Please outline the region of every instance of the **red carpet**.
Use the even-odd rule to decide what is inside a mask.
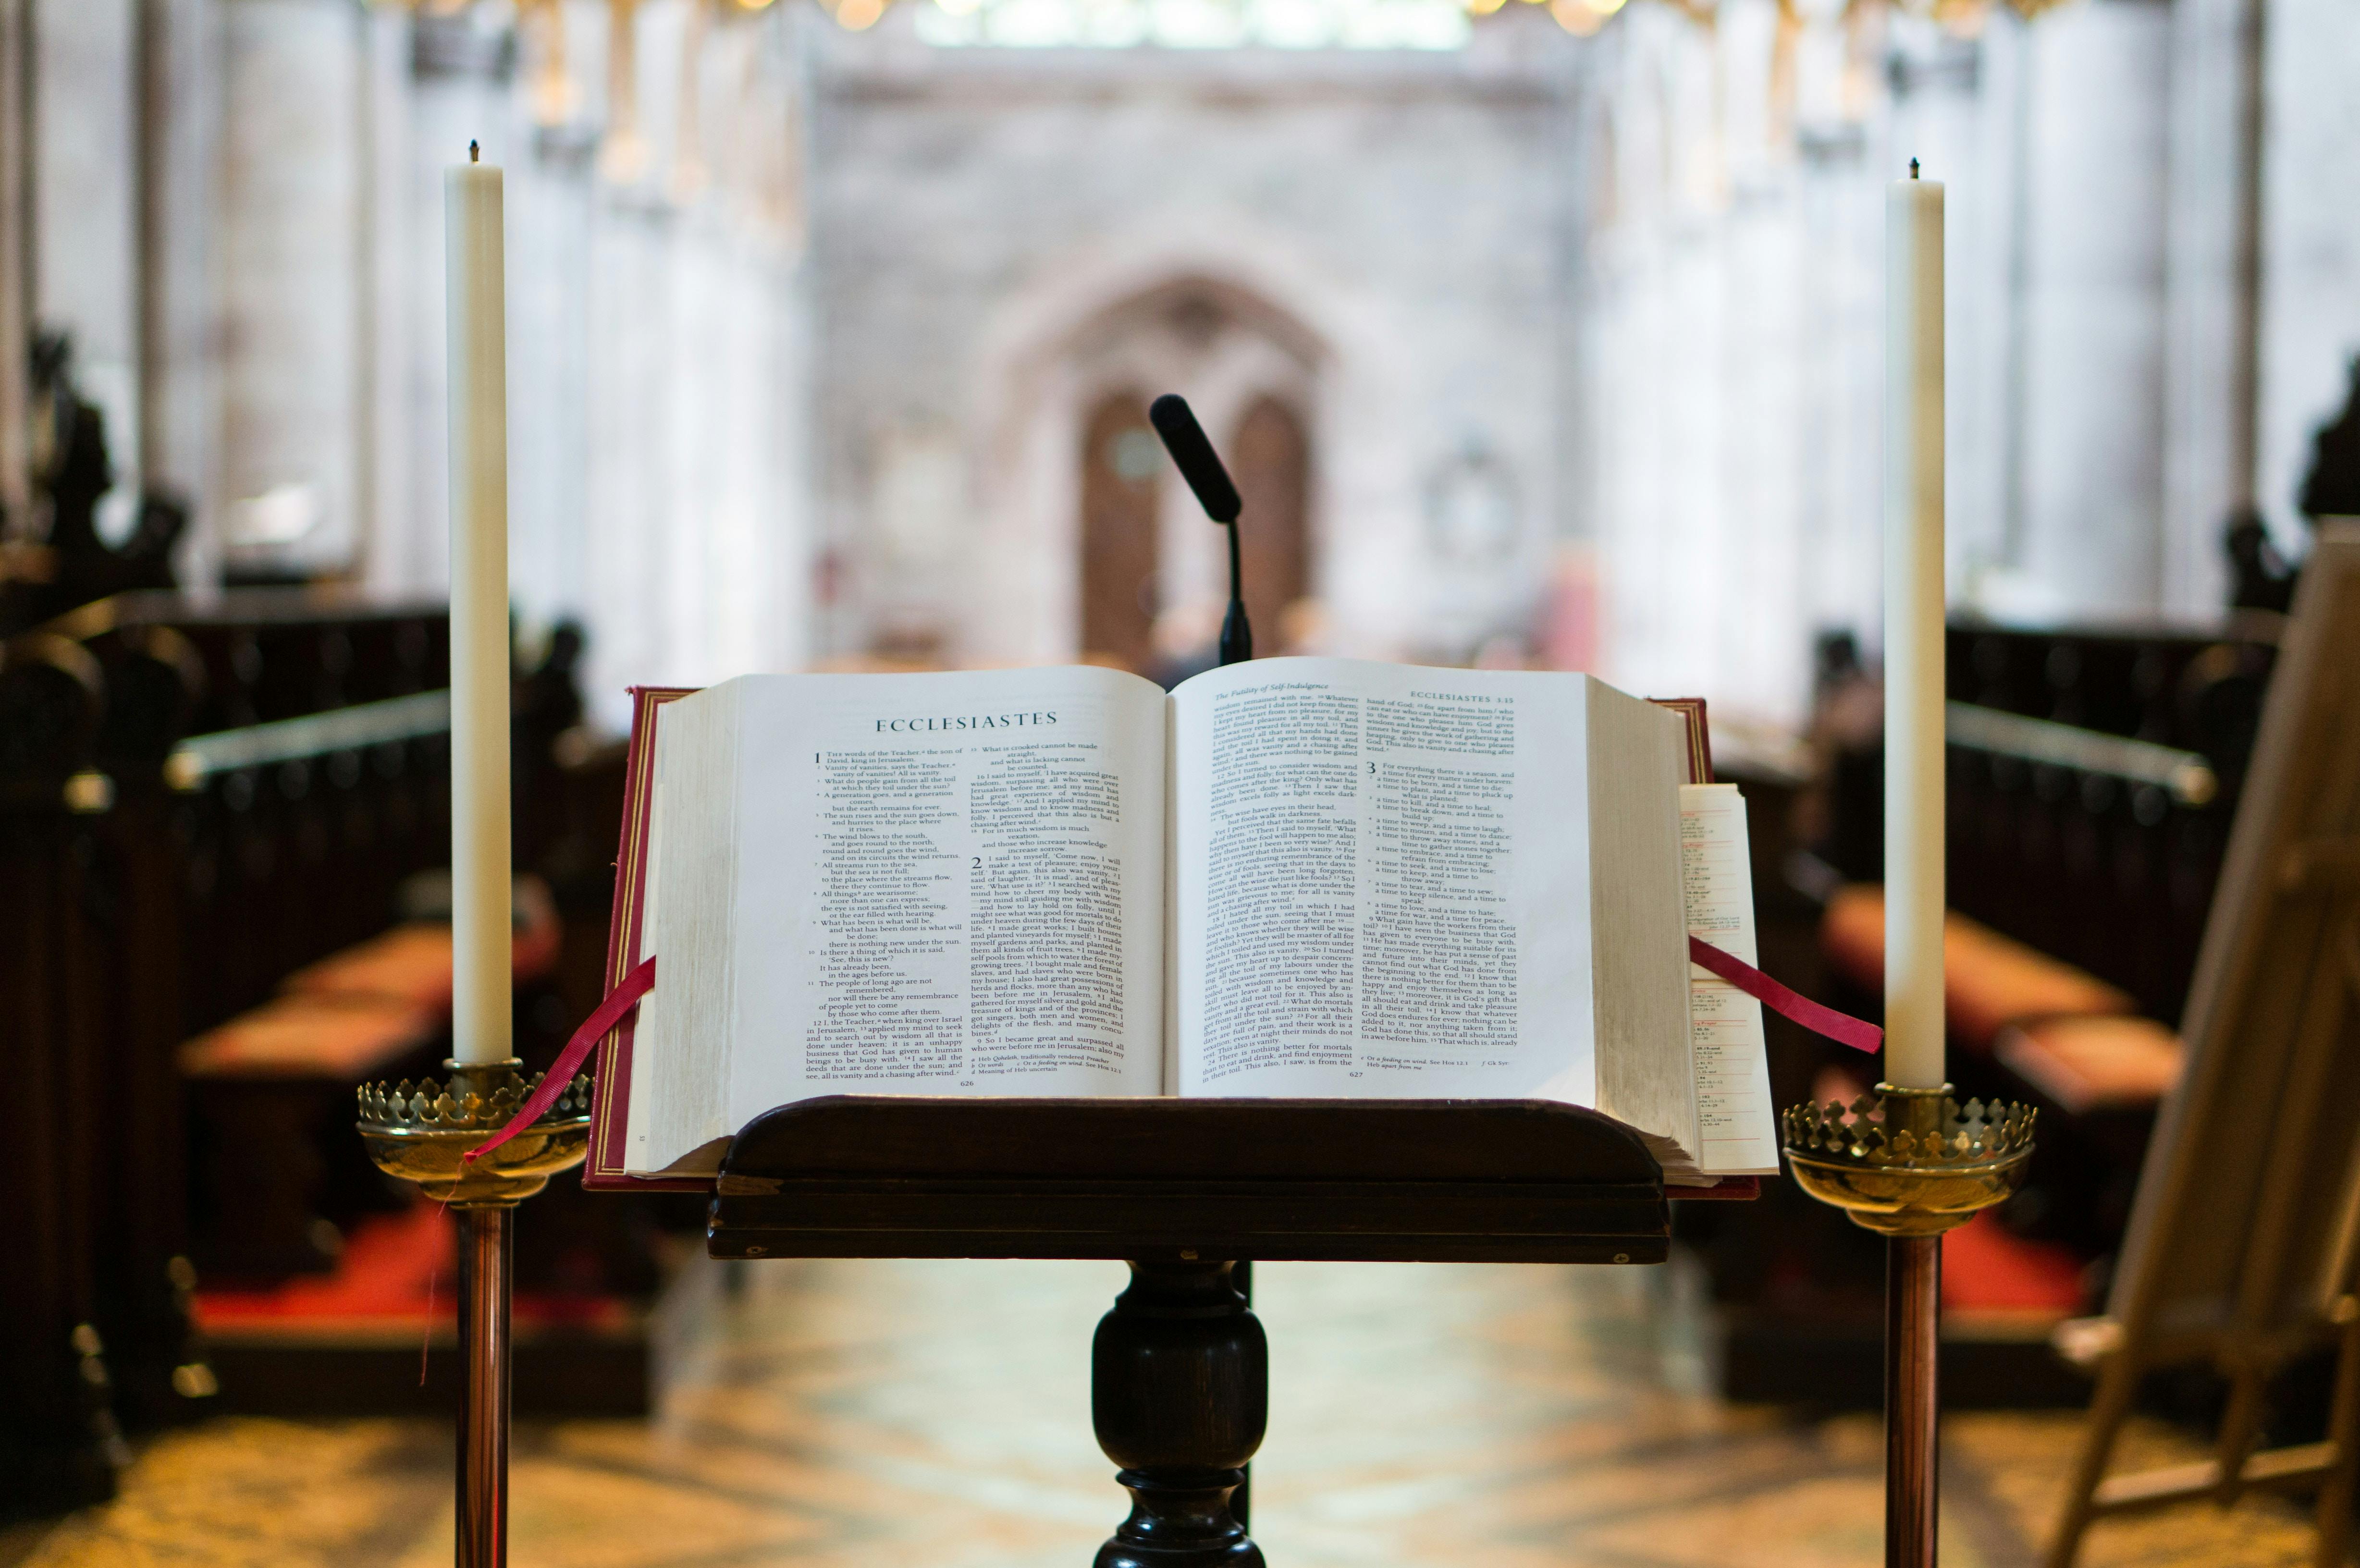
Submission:
[[[456,1216],[423,1201],[405,1213],[366,1220],[349,1234],[334,1274],[299,1279],[266,1290],[200,1290],[195,1301],[200,1325],[209,1331],[259,1327],[324,1332],[408,1323],[423,1329],[430,1316],[443,1325],[454,1322]],[[623,1304],[610,1298],[518,1293],[511,1312],[518,1324],[615,1327],[627,1318]]]
[[[2082,1261],[2071,1249],[2058,1244],[2024,1240],[2008,1233],[1988,1209],[1943,1237],[1942,1301],[1945,1308],[1969,1310],[2048,1311],[2067,1316],[2082,1311]]]

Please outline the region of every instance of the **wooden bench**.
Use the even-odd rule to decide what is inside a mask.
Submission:
[[[439,922],[405,922],[290,975],[280,995],[183,1043],[177,1061],[190,1092],[194,1192],[202,1263],[207,1274],[251,1283],[321,1272],[335,1267],[344,1230],[355,1220],[387,1208],[388,1199],[350,1125],[352,1092],[364,1081],[435,1073],[447,1052],[453,965],[451,928]],[[562,934],[546,887],[520,878],[514,968],[519,985],[541,979],[554,967]]]
[[[2055,1016],[2120,1015],[2131,1013],[2134,1000],[2121,989],[1953,911],[1946,917],[1944,939],[1945,1001],[1947,1026],[1954,1042],[1988,1055],[2004,1028],[2023,1020]],[[1822,950],[1832,968],[1859,989],[1881,995],[1884,980],[1884,898],[1879,887],[1854,884],[1839,889],[1827,904],[1821,925]]]
[[[2152,1114],[2184,1072],[2186,1052],[2179,1035],[2158,1021],[2133,1016],[2082,1016],[2029,1019],[2003,1029],[1994,1041],[1994,1055],[1998,1062],[2052,1105],[2079,1118],[2114,1113]]]

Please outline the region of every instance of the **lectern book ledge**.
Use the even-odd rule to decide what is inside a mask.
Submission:
[[[602,1047],[590,1186],[708,1186],[738,1131],[770,1111],[836,1094],[1075,1102],[1098,1098],[1557,1101],[1619,1117],[1674,1181],[1699,1185],[1776,1169],[1758,1005],[1687,963],[1689,931],[1751,960],[1753,927],[1742,800],[1710,779],[1700,703],[1642,702],[1583,676],[1426,669],[1328,659],[1273,659],[1211,672],[1170,693],[1117,671],[1072,668],[923,676],[748,676],[701,692],[639,691],[610,954],[616,975],[655,954],[655,989]]]
[[[1548,1102],[956,1098],[829,1095],[764,1113],[733,1139],[715,1187],[707,1245],[714,1257],[959,1257],[1645,1263],[1666,1257],[1669,1225],[1659,1169],[1636,1132],[1590,1110]]]

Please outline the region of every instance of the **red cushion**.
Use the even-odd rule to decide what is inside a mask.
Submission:
[[[2081,1310],[2083,1260],[2062,1245],[2022,1239],[2005,1229],[1993,1210],[1978,1213],[1969,1224],[1943,1236],[1941,1298],[1945,1310],[2069,1315]]]
[[[2185,1047],[2174,1032],[2157,1021],[2137,1017],[2081,1017],[2038,1019],[2005,1029],[1994,1041],[1994,1053],[2002,1062],[2063,1110],[2078,1115],[2103,1110],[2151,1109],[2177,1083],[2185,1063]]]
[[[2131,996],[2098,978],[1952,911],[1946,916],[1944,943],[1946,1013],[1950,1033],[1963,1043],[1987,1050],[2003,1027],[2017,1020],[2057,1014],[2128,1014],[2134,1006]],[[1884,981],[1884,904],[1881,886],[1855,885],[1841,888],[1828,904],[1821,925],[1822,949],[1832,965],[1863,989],[1881,991]]]
[[[292,995],[277,998],[184,1043],[180,1049],[180,1070],[190,1077],[257,1077],[327,1079],[351,1083],[366,1078],[432,1039],[442,1025],[438,1009],[392,997]]]
[[[423,921],[400,925],[295,972],[283,985],[287,991],[300,994],[389,998],[447,1010],[452,1001],[453,964],[452,930],[447,923]],[[554,905],[536,878],[525,878],[518,908],[522,917],[512,937],[512,969],[517,981],[539,979],[553,968],[562,937]]]

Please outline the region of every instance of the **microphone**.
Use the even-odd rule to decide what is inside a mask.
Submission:
[[[1240,495],[1185,399],[1176,394],[1164,394],[1153,401],[1148,415],[1171,457],[1211,520],[1227,528],[1229,572],[1229,598],[1219,637],[1218,663],[1224,666],[1251,659],[1251,634],[1240,592],[1240,560],[1237,521],[1242,507]]]

